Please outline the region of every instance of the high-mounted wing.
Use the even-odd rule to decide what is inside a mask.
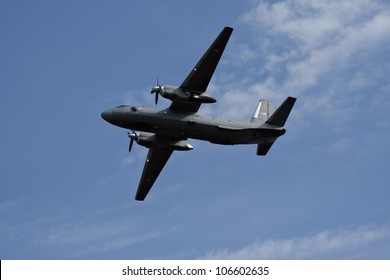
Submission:
[[[189,74],[183,82],[180,87],[185,91],[200,94],[205,92],[215,70],[224,50],[231,35],[234,28],[229,27],[225,27],[196,65]]]
[[[147,195],[164,166],[173,152],[173,149],[158,149],[150,148],[148,153],[143,171],[141,178],[135,198],[136,200],[143,201]]]
[[[180,87],[183,91],[199,95],[205,92],[221,57],[224,50],[232,33],[233,28],[229,27],[225,27],[218,36],[201,58],[183,82]],[[187,100],[185,101],[181,100],[172,102],[171,107],[172,110],[176,110],[192,112],[197,112],[201,104],[202,103],[195,100]]]

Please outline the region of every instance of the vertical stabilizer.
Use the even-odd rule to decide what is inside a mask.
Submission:
[[[262,99],[259,102],[254,114],[251,120],[251,122],[259,122],[264,123],[274,112],[275,111],[272,102]]]
[[[283,128],[291,111],[295,103],[296,99],[295,97],[288,97],[277,109],[275,112],[269,113],[266,120],[266,124],[268,124],[279,127],[279,129]],[[274,139],[267,139],[269,140],[258,144],[257,149],[257,155],[261,156],[265,156],[271,148],[277,137]],[[253,121],[258,114],[258,118],[263,118],[264,114],[263,104],[259,105],[259,106],[252,120]],[[284,135],[285,129],[283,129],[283,133],[280,135]]]
[[[268,119],[266,122],[269,124],[274,125],[281,127],[283,127],[295,103],[296,99],[295,97],[288,97],[277,109]]]

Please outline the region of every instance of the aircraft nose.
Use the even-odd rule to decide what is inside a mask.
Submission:
[[[101,115],[104,120],[108,122],[110,122],[112,118],[112,110],[110,109],[105,111],[104,111]]]

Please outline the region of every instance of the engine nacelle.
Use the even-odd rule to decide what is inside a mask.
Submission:
[[[160,95],[163,97],[172,101],[181,101],[179,100],[185,101],[189,100],[196,101],[202,103],[215,103],[217,99],[215,99],[206,93],[198,94],[199,93],[188,92],[179,87],[164,85],[165,86],[161,86]]]
[[[173,140],[165,138],[161,136],[156,136],[155,134],[151,133],[144,132],[141,132],[134,134],[133,138],[138,144],[148,148],[161,148],[159,149],[169,148],[175,150],[182,151],[186,151],[194,149],[191,145],[184,140]]]
[[[163,85],[160,92],[161,96],[172,101],[179,99],[188,99],[188,95],[183,91],[179,88],[174,86],[164,85]]]

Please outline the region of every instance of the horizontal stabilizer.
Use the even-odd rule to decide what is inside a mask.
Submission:
[[[296,99],[295,97],[288,97],[279,107],[269,118],[266,122],[266,123],[277,126],[282,127],[284,126],[287,119],[295,103]]]
[[[265,156],[268,152],[272,146],[274,142],[270,142],[268,143],[264,143],[258,144],[257,149],[257,155],[261,156]]]

